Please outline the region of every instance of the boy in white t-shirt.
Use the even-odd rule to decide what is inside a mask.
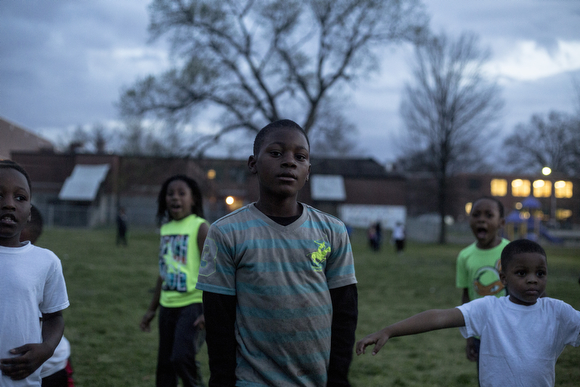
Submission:
[[[363,354],[367,345],[375,344],[372,354],[375,355],[391,337],[415,334],[444,328],[459,327],[463,337],[481,336],[479,381],[482,387],[499,386],[553,386],[555,382],[555,362],[566,345],[580,346],[580,312],[562,301],[546,297],[539,298],[545,291],[547,279],[547,263],[545,251],[538,243],[528,240],[517,240],[508,244],[503,250],[501,256],[502,270],[500,274],[501,281],[508,290],[509,296],[499,298],[487,296],[451,309],[426,311],[387,327],[364,338],[356,344],[357,355]]]
[[[62,312],[69,304],[60,260],[51,251],[37,247],[28,242],[20,243],[20,233],[30,218],[31,210],[31,197],[30,180],[25,170],[17,164],[8,160],[0,160],[0,293],[2,297],[0,301],[0,387],[19,386],[41,386],[40,371],[39,367],[51,357],[61,338],[64,330],[64,323]],[[41,327],[38,315],[42,315],[43,322]]]

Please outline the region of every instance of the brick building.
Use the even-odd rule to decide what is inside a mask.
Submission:
[[[466,218],[472,202],[482,196],[492,196],[500,200],[505,207],[507,215],[514,210],[526,212],[526,208],[522,204],[528,198],[534,198],[540,203],[539,214],[545,222],[556,220],[560,226],[565,227],[575,224],[580,224],[580,194],[577,193],[580,188],[580,178],[575,177],[515,174],[462,174],[448,178],[448,205],[446,214],[461,222]],[[410,216],[437,212],[436,181],[429,175],[419,175],[408,176],[407,203],[408,212]]]
[[[49,225],[89,227],[114,223],[117,207],[125,207],[131,225],[153,226],[157,205],[157,195],[163,181],[169,176],[179,173],[191,176],[200,184],[204,197],[204,210],[206,218],[212,221],[258,198],[258,185],[256,176],[249,172],[246,160],[169,158],[111,155],[16,151],[10,156],[28,171],[32,180],[33,202],[40,210]],[[382,221],[384,228],[390,228],[398,220],[404,221],[406,216],[405,201],[406,180],[403,176],[387,172],[382,166],[372,159],[321,159],[313,158],[311,179],[300,192],[299,200],[337,216],[354,226],[365,227],[372,221]]]

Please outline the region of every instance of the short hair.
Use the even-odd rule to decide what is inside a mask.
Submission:
[[[21,232],[21,240],[29,240],[33,245],[42,233],[43,229],[43,218],[40,212],[36,206],[31,205],[31,217],[29,221]]]
[[[498,207],[500,218],[504,218],[505,213],[504,206],[502,202],[496,198],[492,196],[482,196],[473,201],[472,209],[478,201],[484,200],[488,200],[492,201],[496,203]]]
[[[159,192],[157,201],[158,205],[156,219],[158,226],[161,226],[164,221],[167,214],[167,208],[166,197],[169,184],[174,181],[181,180],[187,184],[191,191],[193,202],[191,213],[203,218],[204,217],[203,210],[203,204],[201,191],[196,181],[188,176],[181,174],[177,174],[165,180]]]
[[[307,142],[309,149],[310,147],[310,143],[307,135],[303,128],[295,122],[291,120],[287,119],[282,119],[271,123],[262,128],[257,134],[254,141],[253,148],[253,152],[254,156],[257,156],[263,144],[265,137],[272,132],[276,130],[285,129],[289,129],[298,130],[305,138]]]
[[[515,255],[525,253],[537,253],[543,255],[547,260],[547,256],[545,251],[538,243],[531,240],[525,239],[519,239],[509,243],[502,251],[501,256],[501,264],[502,270],[505,270]]]
[[[17,163],[11,160],[5,159],[0,159],[0,168],[11,169],[13,169],[19,172],[24,175],[27,181],[29,188],[29,192],[32,196],[31,182],[30,178],[28,174],[24,168]]]

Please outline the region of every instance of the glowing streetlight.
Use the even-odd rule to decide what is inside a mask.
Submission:
[[[225,201],[227,205],[232,205],[235,201],[234,197],[230,196],[228,196],[225,200]]]
[[[556,200],[555,191],[556,187],[553,183],[554,188],[551,193],[550,208],[551,217],[550,218],[550,223],[555,224],[556,220]],[[546,176],[550,175],[552,171],[551,168],[547,167],[543,167],[542,170],[542,174]]]

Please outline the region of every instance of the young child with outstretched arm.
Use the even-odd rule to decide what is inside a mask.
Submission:
[[[62,310],[69,306],[65,283],[60,260],[51,251],[37,247],[28,242],[20,242],[20,235],[31,215],[31,184],[27,173],[20,165],[8,160],[0,160],[0,346],[0,387],[21,386],[41,386],[40,366],[52,356],[63,334],[64,326]],[[41,325],[38,316],[42,316],[43,323]]]
[[[352,358],[357,317],[357,293],[352,251],[345,225],[338,219],[297,201],[298,193],[308,179],[310,171],[310,146],[304,130],[292,120],[282,120],[267,125],[256,136],[253,155],[248,160],[249,170],[259,178],[259,200],[220,219],[211,225],[205,244],[197,287],[204,291],[204,310],[207,323],[207,341],[211,376],[209,386],[267,386],[292,387],[349,386],[347,375]]]
[[[415,334],[445,328],[460,327],[460,331],[464,337],[481,336],[479,382],[482,387],[519,386],[550,387],[555,384],[555,367],[556,361],[566,345],[580,346],[580,313],[565,302],[547,297],[540,298],[546,287],[548,270],[546,254],[543,248],[535,242],[527,240],[518,240],[508,244],[501,253],[501,280],[507,289],[509,296],[500,298],[488,296],[475,300],[452,309],[436,310],[429,310],[389,326],[360,340],[356,346],[357,355],[363,354],[367,346],[374,344],[372,355],[377,354],[387,341],[393,337]]]

